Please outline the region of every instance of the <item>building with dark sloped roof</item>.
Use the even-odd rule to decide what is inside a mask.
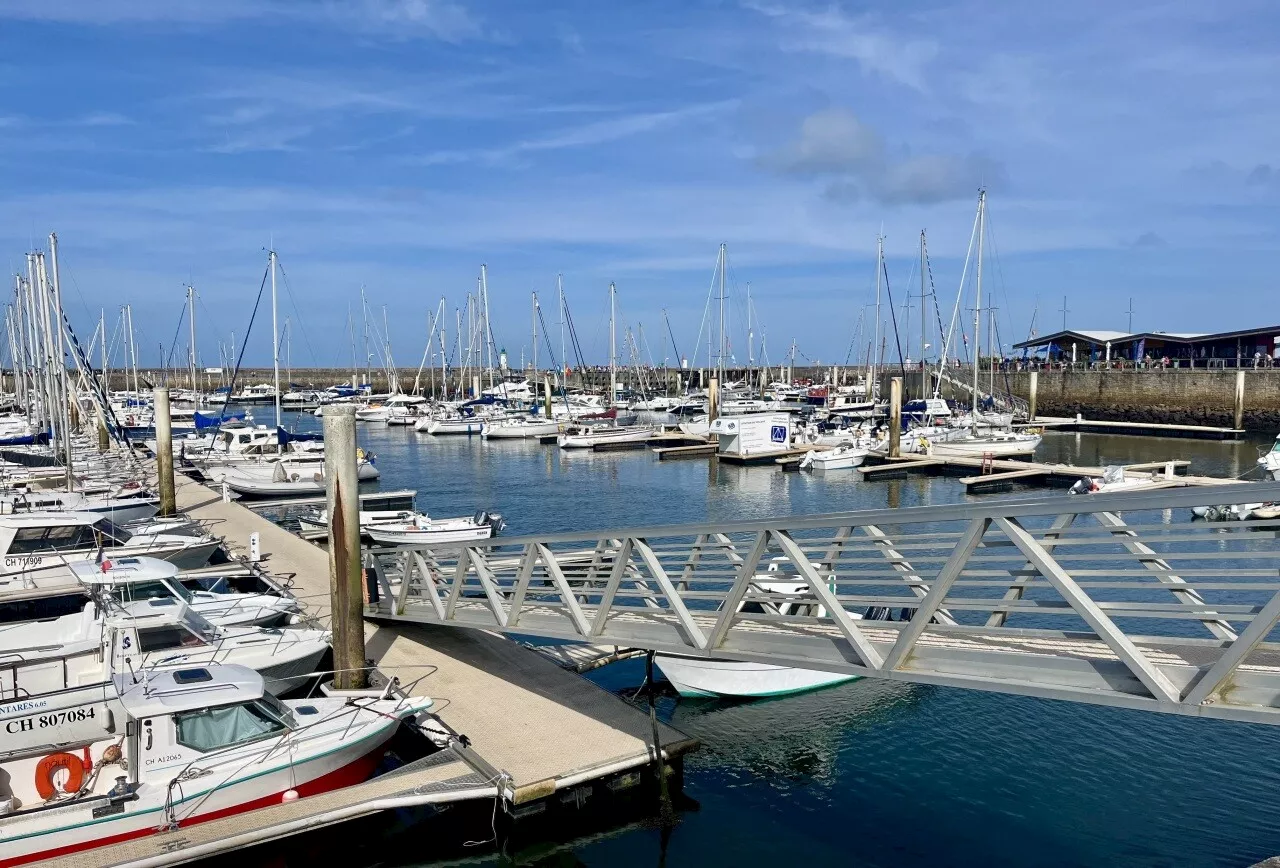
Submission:
[[[1144,360],[1156,362],[1168,357],[1172,366],[1202,368],[1233,368],[1280,363],[1280,325],[1216,333],[1122,332],[1102,330],[1065,330],[1033,338],[1013,345],[1024,356],[1035,356],[1056,362],[1084,363],[1113,361],[1140,362]]]

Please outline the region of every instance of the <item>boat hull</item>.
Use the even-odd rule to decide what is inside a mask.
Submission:
[[[287,790],[294,790],[301,797],[320,794],[369,780],[381,755],[381,749],[395,732],[395,726],[388,725],[361,740],[305,762],[289,764],[260,775],[228,784],[213,790],[185,788],[185,798],[175,799],[174,807],[179,829],[281,803]],[[0,838],[3,844],[0,868],[23,865],[133,840],[157,833],[159,824],[157,811],[137,810],[94,822],[86,816],[82,823],[57,829],[14,838]]]
[[[724,697],[757,698],[788,695],[805,692],[856,680],[855,676],[750,662],[707,659],[658,654],[653,661],[681,695],[685,697]]]

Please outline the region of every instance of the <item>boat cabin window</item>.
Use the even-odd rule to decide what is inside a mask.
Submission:
[[[178,744],[206,753],[267,738],[287,731],[286,725],[256,702],[237,705],[217,707],[175,714]]]
[[[206,644],[204,639],[200,634],[193,632],[182,625],[170,625],[160,627],[138,628],[138,645],[141,653],[182,648],[197,647]]]
[[[766,614],[764,607],[758,602],[750,601],[742,604],[739,610],[740,613],[745,614]]]
[[[64,551],[91,548],[95,545],[93,527],[88,525],[70,525],[50,527],[25,527],[17,530],[9,547],[9,554],[18,554],[51,551]]]

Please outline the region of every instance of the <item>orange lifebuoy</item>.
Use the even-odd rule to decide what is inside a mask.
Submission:
[[[66,769],[68,778],[61,792],[68,793],[78,792],[84,783],[85,767],[83,761],[78,757],[72,754],[60,752],[48,755],[39,761],[36,768],[34,784],[40,797],[46,800],[53,798],[59,791],[54,779],[56,772],[61,769]]]

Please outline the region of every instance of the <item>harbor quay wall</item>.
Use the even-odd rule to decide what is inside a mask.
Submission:
[[[1162,370],[1131,370],[1039,371],[1037,390],[1037,416],[1080,416],[1094,420],[1231,427],[1233,422],[1236,381],[1236,371]],[[1244,392],[1242,428],[1273,433],[1280,430],[1280,369],[1244,370]],[[996,372],[996,391],[1008,389],[1015,395],[1029,400],[1029,372]]]

